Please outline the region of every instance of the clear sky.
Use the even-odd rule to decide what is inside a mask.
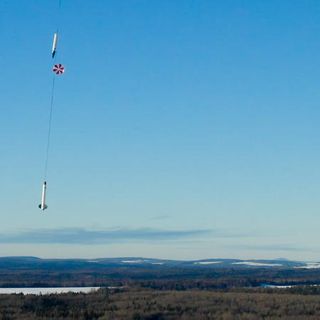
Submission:
[[[179,259],[215,258],[285,258],[310,260],[320,260],[320,183],[320,125],[320,2],[295,0],[271,1],[151,0],[62,0],[61,13],[57,9],[59,0],[1,0],[0,5],[0,196],[0,255],[34,255],[42,257],[92,257],[137,256]],[[37,207],[40,201],[52,76],[51,43],[58,20],[60,25],[57,61],[65,65],[66,73],[57,79],[48,178],[48,208],[43,214]]]

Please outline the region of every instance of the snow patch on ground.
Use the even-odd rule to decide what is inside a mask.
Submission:
[[[19,294],[21,293],[25,295],[28,294],[42,295],[57,294],[72,292],[75,293],[89,293],[93,291],[97,291],[101,287],[50,287],[48,288],[0,288],[0,294]]]
[[[247,261],[244,261],[240,262],[234,262],[231,264],[238,265],[244,265],[253,266],[270,267],[278,267],[282,266],[282,264],[276,263],[267,263],[257,262]]]
[[[300,269],[319,269],[320,267],[320,263],[307,263],[306,265],[302,266],[295,267],[295,268]]]
[[[138,264],[146,262],[143,260],[123,260],[120,262],[124,263],[133,264]]]
[[[198,262],[194,262],[194,264],[201,265],[205,265],[218,264],[223,262],[221,261],[196,261]]]
[[[154,265],[162,265],[165,263],[163,262],[158,262],[150,260],[141,259],[138,259],[134,260],[124,260],[120,261],[123,263],[132,264],[137,264],[148,263]]]

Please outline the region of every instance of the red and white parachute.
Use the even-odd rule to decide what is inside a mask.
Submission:
[[[60,75],[64,73],[65,69],[63,65],[61,64],[55,64],[52,70],[54,70],[52,71],[58,75]]]

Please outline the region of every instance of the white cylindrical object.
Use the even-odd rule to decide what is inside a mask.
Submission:
[[[41,210],[45,210],[47,208],[46,201],[46,180],[43,184],[42,189],[42,194],[40,208]]]
[[[57,33],[54,33],[52,48],[52,55],[54,56],[56,49],[57,45],[58,37]]]

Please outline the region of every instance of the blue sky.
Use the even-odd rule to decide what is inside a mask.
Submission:
[[[78,1],[62,0],[62,11],[57,10],[58,1],[22,0],[9,0],[0,2],[1,115],[0,120],[0,219],[0,255],[36,255],[42,257],[82,257],[139,256],[184,259],[223,257],[234,258],[267,258],[284,257],[294,259],[319,260],[319,177],[320,57],[320,2],[311,0],[231,1],[184,0]],[[51,41],[58,22],[60,26],[57,61],[65,65],[66,73],[57,79],[48,178],[48,210],[43,213],[36,207],[40,200],[52,76]]]

